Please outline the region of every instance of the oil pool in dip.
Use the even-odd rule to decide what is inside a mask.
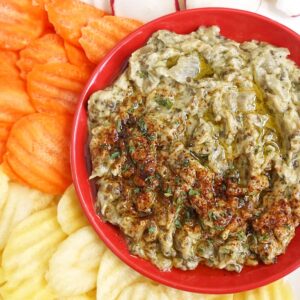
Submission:
[[[130,58],[128,67],[113,85],[92,95],[88,104],[91,155],[93,167],[92,175],[98,190],[96,208],[105,220],[119,227],[126,237],[131,253],[149,260],[162,270],[166,271],[174,267],[184,270],[195,269],[199,263],[212,267],[240,272],[244,265],[269,264],[276,262],[277,255],[283,254],[294,235],[300,219],[300,69],[287,57],[289,50],[256,41],[240,43],[222,37],[217,26],[207,28],[202,27],[186,36],[163,30],[154,33],[145,46],[134,52]]]

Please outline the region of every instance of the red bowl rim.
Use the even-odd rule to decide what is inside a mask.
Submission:
[[[133,39],[146,27],[150,26],[155,23],[161,22],[170,17],[175,15],[180,16],[193,13],[193,11],[214,12],[228,12],[248,15],[265,21],[286,31],[289,35],[293,35],[300,42],[300,35],[284,25],[264,16],[252,12],[229,8],[215,7],[213,8],[206,8],[192,9],[176,12],[159,18],[147,23],[139,28],[117,44],[102,60],[95,69],[83,90],[79,99],[74,116],[71,140],[70,158],[72,175],[73,181],[79,200],[84,212],[94,229],[102,240],[114,254],[130,267],[141,274],[153,280],[173,288],[195,293],[222,294],[234,293],[249,290],[263,286],[279,279],[285,276],[300,267],[300,258],[288,267],[279,272],[258,281],[244,283],[239,286],[232,286],[220,289],[216,284],[216,288],[194,287],[181,283],[177,283],[172,280],[165,279],[164,277],[151,273],[144,269],[136,263],[131,262],[128,257],[131,253],[119,251],[118,249],[105,234],[99,226],[96,219],[97,215],[94,211],[90,211],[83,197],[81,183],[78,177],[78,172],[77,161],[79,159],[76,148],[82,146],[77,143],[77,131],[81,129],[79,120],[81,111],[84,107],[88,93],[95,80],[98,73],[104,68],[106,64],[122,47]],[[297,228],[297,235],[300,235],[300,228]]]

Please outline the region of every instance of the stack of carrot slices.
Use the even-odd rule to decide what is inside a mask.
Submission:
[[[69,156],[70,126],[79,96],[85,84],[96,65],[116,43],[138,27],[142,25],[139,21],[107,15],[107,13],[77,0],[0,0],[0,151],[0,161],[4,170],[12,179],[50,194],[61,194],[71,182]]]

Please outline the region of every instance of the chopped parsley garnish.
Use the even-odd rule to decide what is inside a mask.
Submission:
[[[155,233],[156,229],[156,227],[154,226],[150,226],[148,229],[148,231],[150,234]]]
[[[140,78],[145,79],[147,78],[149,74],[148,73],[146,70],[141,70],[143,71],[138,71],[137,74]]]
[[[156,140],[156,134],[152,133],[154,134],[149,134],[147,137],[148,140],[152,141]]]
[[[199,191],[198,190],[190,189],[188,193],[189,196],[194,196],[199,195]]]
[[[176,218],[175,223],[176,228],[181,228],[182,225],[179,219],[177,219]]]
[[[168,188],[164,194],[165,197],[171,197],[172,196],[172,192],[171,188]]]
[[[117,119],[116,125],[116,129],[119,134],[122,130],[122,123],[120,119],[118,121]]]
[[[262,235],[261,238],[262,241],[266,241],[269,240],[270,236],[267,232],[266,234]]]
[[[208,159],[209,155],[207,154],[200,154],[193,152],[195,151],[190,151],[191,155],[204,166],[206,166],[208,162]]]
[[[139,130],[144,134],[148,133],[147,132],[147,125],[144,120],[145,119],[139,119],[137,123]]]
[[[217,225],[213,227],[215,228],[213,229],[220,231],[224,230],[224,226],[221,226]]]
[[[111,159],[115,159],[120,157],[120,152],[118,151],[114,151],[116,152],[113,152],[110,156]]]
[[[184,167],[188,167],[190,163],[189,159],[187,158],[185,158],[182,163],[182,164]]]
[[[135,149],[135,147],[133,146],[129,146],[128,150],[130,154],[134,153]]]
[[[175,178],[175,182],[177,185],[181,184],[182,181],[180,177],[176,176]]]
[[[140,188],[139,187],[135,187],[137,188],[134,188],[134,193],[136,194],[140,192]]]
[[[237,232],[237,236],[239,240],[243,240],[246,236],[245,233],[246,232],[241,231]]]
[[[213,211],[209,211],[208,214],[210,220],[215,221],[219,218],[218,217]]]
[[[175,201],[175,205],[177,206],[181,206],[183,204],[184,200],[183,198],[177,198]]]
[[[173,102],[169,99],[168,98],[156,97],[155,99],[156,103],[157,103],[161,106],[168,108],[166,109],[171,109],[173,105]]]

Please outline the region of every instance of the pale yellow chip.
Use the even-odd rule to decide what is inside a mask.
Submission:
[[[50,286],[59,296],[73,296],[82,294],[94,289],[96,286],[97,273],[101,257],[105,249],[103,242],[98,237],[90,226],[86,226],[73,233],[64,241],[60,245],[49,261],[49,270],[47,275],[47,279]]]
[[[29,188],[19,184],[11,182],[8,187],[7,199],[3,207],[0,211],[0,250],[3,249],[8,239],[10,234],[15,226],[30,215],[35,212],[43,209],[50,205],[54,198],[54,196],[46,194],[34,189]]]
[[[221,295],[209,295],[193,293],[188,292],[171,288],[166,286],[165,289],[169,299],[172,300],[219,300],[233,300],[233,294]]]
[[[282,280],[276,282],[260,288],[253,290],[237,294],[234,294],[233,300],[294,300],[293,296],[291,286],[287,283]]]
[[[62,231],[57,221],[56,210],[54,206],[35,213],[30,216],[18,224],[11,233],[6,246],[3,252],[2,264],[4,273],[4,278],[6,282],[4,286],[7,293],[18,292],[22,290],[29,289],[32,294],[40,293],[41,284],[46,284],[43,280],[48,267],[48,262],[58,245],[66,236]],[[21,299],[33,299],[25,297]]]
[[[54,293],[48,286],[44,276],[40,275],[36,276],[33,273],[33,276],[25,281],[16,288],[10,288],[5,284],[2,288],[0,286],[0,294],[2,294],[4,300],[23,300],[27,299],[34,300],[58,300]]]
[[[111,252],[108,249],[103,255],[100,264],[97,280],[97,300],[110,299],[115,299],[119,296],[123,289],[132,284],[137,282],[141,282],[150,281],[133,270],[125,264]]]
[[[5,174],[0,165],[0,212],[6,201],[8,193],[9,181],[9,177]]]
[[[117,298],[111,298],[109,299],[124,300],[170,300],[173,298],[169,298],[165,291],[164,287],[160,285],[156,285],[149,283],[143,282],[139,282],[141,283],[136,283],[132,285],[128,285],[126,288],[125,287]],[[181,300],[186,300],[185,298],[181,298]]]
[[[58,204],[57,213],[58,221],[62,227],[63,231],[69,235],[81,228],[89,224],[83,212],[78,199],[73,185],[71,185],[65,192],[61,198]]]
[[[78,296],[62,297],[58,297],[57,300],[96,300],[96,289],[93,290],[85,294],[77,295]]]

